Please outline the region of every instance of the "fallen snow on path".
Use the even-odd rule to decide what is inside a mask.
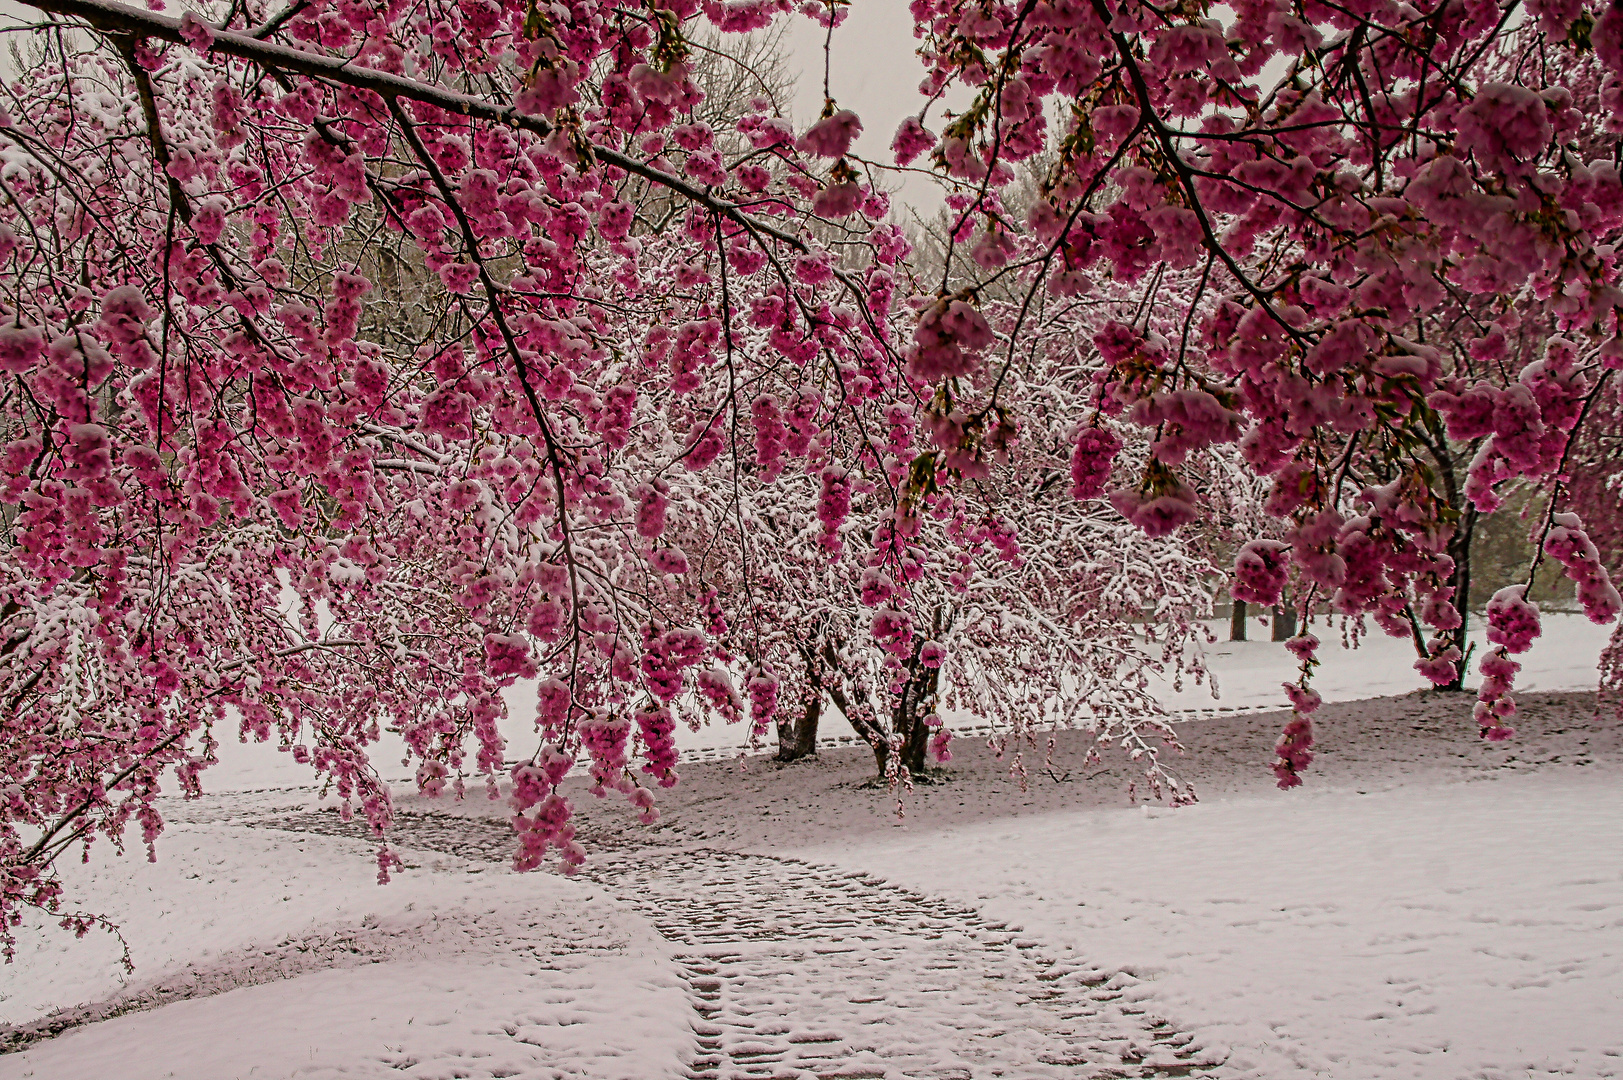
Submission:
[[[924,836],[803,851],[804,857],[860,868],[1024,924],[1032,935],[1084,950],[1093,962],[1132,973],[1152,1001],[1205,1045],[1230,1047],[1224,1077],[1448,1078],[1623,1077],[1623,788],[1615,773],[1586,776],[1567,773],[1402,789],[1375,796],[1349,791],[1297,791],[1281,798],[1248,796],[1179,810],[1089,811],[982,824]]]
[[[695,1051],[686,1062],[687,1080],[745,1080],[765,1076],[796,1080],[1090,1080],[1097,1078],[1209,1076],[1221,1057],[1156,1015],[1144,991],[1132,991],[1119,973],[1100,969],[1068,949],[1049,954],[1040,940],[965,908],[823,864],[686,845],[600,856],[585,872],[647,918],[665,940],[691,1003]],[[396,841],[416,850],[444,852],[471,859],[503,859],[512,844],[507,825],[495,818],[411,812],[398,818]],[[260,817],[259,827],[345,835],[356,829],[328,812]]]

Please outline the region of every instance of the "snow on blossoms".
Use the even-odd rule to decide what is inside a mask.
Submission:
[[[1181,643],[1210,603],[1205,527],[1238,528],[1233,594],[1358,619],[1415,639],[1426,677],[1458,683],[1470,576],[1460,523],[1526,488],[1544,488],[1557,512],[1571,451],[1623,363],[1616,250],[1623,230],[1623,8],[1544,4],[1520,22],[1444,6],[1302,11],[912,2],[927,75],[893,153],[944,184],[942,222],[914,238],[889,218],[886,165],[856,155],[862,119],[831,100],[806,130],[715,73],[730,43],[805,10],[787,1],[673,5],[667,18],[624,0],[367,6],[321,0],[270,16],[245,8],[174,15],[116,1],[35,0],[21,40],[40,57],[5,81],[0,218],[0,454],[13,543],[0,555],[1,609],[0,946],[25,905],[65,913],[55,859],[139,825],[149,852],[163,829],[158,793],[197,794],[223,734],[275,742],[329,783],[346,817],[361,814],[389,871],[390,796],[369,756],[384,730],[399,731],[424,792],[508,799],[519,866],[578,867],[584,855],[561,784],[576,766],[624,812],[650,820],[655,788],[676,782],[675,725],[717,718],[779,724],[838,690],[885,773],[921,771],[945,703],[1024,725],[1030,687],[1109,686],[1108,734],[1154,765],[1155,721],[1129,631],[1150,605]],[[1557,513],[1540,542],[1598,621],[1616,617],[1619,595],[1582,525]],[[1537,621],[1506,599],[1478,694],[1483,731],[1506,732],[1515,655]],[[1282,783],[1307,766],[1314,698],[1303,671],[1278,756]],[[504,690],[533,677],[539,706],[516,747]]]
[[[1292,705],[1293,717],[1285,726],[1275,748],[1276,759],[1272,767],[1277,779],[1277,786],[1283,790],[1302,785],[1301,774],[1313,760],[1314,731],[1311,716],[1322,704],[1321,696],[1308,685],[1310,675],[1319,662],[1316,653],[1320,640],[1309,634],[1295,637],[1286,642],[1287,648],[1299,661],[1299,682],[1283,684],[1283,688]]]
[[[1567,575],[1576,585],[1577,598],[1587,617],[1595,623],[1606,623],[1614,620],[1623,609],[1623,602],[1606,569],[1600,562],[1598,550],[1586,533],[1578,516],[1571,513],[1558,513],[1551,516],[1552,526],[1544,537],[1543,552],[1561,564]]]
[[[908,355],[909,374],[923,382],[932,383],[942,379],[968,376],[978,369],[982,354],[995,340],[991,327],[969,299],[962,297],[942,297],[930,303],[919,316]]]
[[[1544,7],[1524,26],[1466,19],[1441,50],[1421,45],[1435,14],[1401,6],[1371,13],[1172,14],[1141,8],[995,9],[966,20],[949,0],[928,0],[911,8],[930,38],[926,95],[963,90],[975,104],[932,134],[916,116],[895,134],[898,160],[929,151],[935,167],[975,189],[949,197],[944,258],[981,269],[947,276],[943,294],[1013,293],[1013,315],[976,391],[954,388],[961,432],[1001,402],[1002,387],[1021,363],[1030,314],[1048,302],[1097,305],[1091,341],[1103,366],[1085,408],[1137,428],[1149,454],[1142,473],[1109,493],[1115,511],[1151,536],[1172,535],[1224,507],[1210,452],[1231,445],[1245,469],[1272,484],[1263,509],[1277,524],[1248,523],[1241,543],[1266,534],[1272,547],[1243,546],[1232,587],[1236,598],[1371,619],[1386,632],[1415,640],[1420,674],[1438,685],[1459,685],[1470,572],[1462,514],[1493,512],[1518,485],[1541,486],[1558,500],[1564,459],[1623,354],[1616,243],[1623,228],[1623,189],[1615,159],[1623,118],[1623,17],[1616,5]],[[1096,494],[1103,456],[1090,440],[1075,449],[1074,486],[1083,498]],[[1610,588],[1578,557],[1573,574],[1595,617],[1610,617]],[[1277,87],[1262,72],[1311,52],[1316,62]],[[1349,74],[1378,69],[1391,81],[1372,99]],[[1557,58],[1537,72],[1505,58],[1525,48]],[[1440,78],[1447,89],[1416,97],[1411,86]],[[921,378],[949,378],[944,361],[917,371]],[[1019,191],[1019,219],[1004,205]]]
[[[220,737],[273,741],[328,781],[346,819],[362,815],[389,872],[391,799],[369,756],[385,728],[399,732],[425,794],[508,800],[518,868],[581,865],[565,778],[587,772],[592,790],[652,822],[655,790],[676,782],[675,722],[743,711],[735,681],[768,618],[751,598],[787,592],[758,557],[768,526],[720,537],[714,488],[760,467],[779,509],[815,516],[818,493],[788,481],[827,472],[827,518],[837,528],[865,482],[834,483],[836,463],[861,457],[850,437],[896,402],[889,309],[827,249],[808,215],[839,216],[844,243],[864,246],[887,212],[882,192],[828,175],[861,129],[854,115],[836,111],[802,140],[766,100],[731,102],[718,122],[696,112],[710,91],[685,35],[707,19],[734,34],[760,28],[788,4],[689,6],[667,25],[584,4],[552,5],[542,18],[489,3],[383,11],[317,2],[261,24],[241,10],[214,24],[114,3],[83,28],[61,4],[41,9],[74,25],[71,45],[9,83],[0,139],[9,196],[0,211],[0,368],[23,392],[0,407],[0,444],[15,541],[0,557],[8,650],[0,671],[12,709],[0,723],[0,945],[9,948],[20,905],[67,912],[53,861],[73,845],[118,839],[136,821],[149,848],[163,830],[158,794],[197,794]],[[744,684],[757,725],[775,715],[771,679],[759,673]],[[505,688],[535,679],[536,714],[509,718]],[[907,244],[894,228],[873,238],[875,266],[894,266]]]

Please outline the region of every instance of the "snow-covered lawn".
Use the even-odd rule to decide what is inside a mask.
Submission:
[[[1533,775],[1360,794],[1343,790],[1237,797],[1185,809],[1057,813],[892,840],[803,851],[808,859],[871,870],[892,881],[962,902],[1141,980],[1155,1006],[1207,1045],[1231,1048],[1223,1075],[1422,1078],[1623,1075],[1623,784],[1610,772],[1600,775]]]
[[[1156,695],[1171,710],[1282,705],[1280,682],[1296,680],[1296,660],[1279,644],[1268,641],[1268,626],[1252,619],[1246,642],[1229,642],[1227,620],[1208,624],[1217,640],[1203,646],[1207,664],[1217,675],[1221,697],[1214,703],[1207,686],[1185,686],[1180,692],[1163,683]],[[1416,657],[1411,639],[1389,637],[1375,628],[1357,643],[1344,640],[1337,629],[1320,624],[1311,629],[1324,643],[1318,654],[1322,664],[1314,676],[1314,685],[1326,701],[1349,701],[1404,694],[1420,684],[1413,667]],[[1524,669],[1516,681],[1519,692],[1593,689],[1599,656],[1615,627],[1595,625],[1579,613],[1548,612],[1542,617],[1543,633],[1524,657]],[[1471,618],[1469,640],[1474,649],[1468,683],[1476,685],[1475,664],[1487,647],[1482,617]]]
[[[0,1060],[0,1080],[281,1077],[727,1077],[731,1075],[1050,1078],[1102,1075],[1363,1078],[1623,1077],[1623,730],[1584,693],[1524,694],[1517,740],[1489,746],[1473,739],[1468,697],[1431,693],[1327,705],[1319,715],[1320,752],[1303,790],[1276,792],[1265,765],[1281,716],[1232,714],[1184,723],[1181,769],[1204,800],[1181,810],[1127,804],[1122,763],[1085,766],[1086,738],[1071,732],[1023,751],[1024,789],[981,743],[960,740],[949,777],[897,799],[869,783],[872,755],[855,748],[784,768],[764,758],[686,765],[658,830],[641,828],[622,807],[580,800],[592,882],[510,873],[498,862],[508,837],[500,803],[433,804],[401,792],[403,870],[387,888],[375,885],[371,853],[306,791],[272,790],[248,769],[240,791],[181,807],[152,864],[99,851],[68,874],[83,902],[122,923],[138,969],[126,982],[110,939],[25,930],[17,964],[0,970],[0,1023],[74,1025]],[[1583,638],[1529,680],[1560,684]],[[1380,688],[1399,677],[1371,669],[1363,683]]]
[[[113,940],[97,933],[78,943],[61,931],[25,932],[17,963],[0,974],[0,1018],[13,1024],[32,1022],[55,1007],[97,1001],[105,1012],[170,1002],[81,1027],[0,1060],[4,1080],[230,1080],[234,1078],[491,1076],[633,1080],[676,1076],[678,1059],[691,1043],[689,1004],[670,968],[663,943],[645,922],[591,886],[544,874],[516,875],[444,855],[411,853],[411,867],[380,888],[368,843],[221,824],[177,825],[165,836],[158,864],[100,856],[71,874],[89,905],[121,923],[137,968],[124,987]]]

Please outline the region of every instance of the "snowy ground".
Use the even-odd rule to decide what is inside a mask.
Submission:
[[[1177,811],[1060,813],[1022,821],[985,823],[951,833],[805,853],[807,858],[856,866],[1018,923],[1047,942],[1084,949],[1092,962],[1142,979],[1149,1001],[1225,1062],[1224,1076],[1427,1077],[1623,1076],[1623,791],[1614,772],[1598,776],[1538,775],[1365,794],[1342,790],[1292,794],[1288,811],[1272,796],[1243,797]]]
[[[1280,645],[1267,640],[1270,628],[1262,621],[1251,619],[1248,636],[1254,640],[1230,643],[1227,619],[1208,624],[1218,641],[1203,646],[1208,665],[1217,673],[1221,697],[1214,703],[1208,687],[1186,686],[1178,692],[1163,684],[1156,694],[1169,710],[1282,705],[1278,684],[1296,679],[1296,660]],[[1336,627],[1317,624],[1311,630],[1323,642],[1313,683],[1326,701],[1349,701],[1406,693],[1418,684],[1412,640],[1389,637],[1371,625],[1371,632],[1353,646]],[[1594,625],[1579,613],[1544,612],[1543,633],[1525,658],[1526,668],[1516,682],[1521,691],[1578,690],[1594,687],[1598,658],[1614,627]],[[1484,653],[1483,620],[1478,616],[1471,619],[1469,641],[1473,646],[1471,684],[1475,683],[1474,663]]]
[[[873,758],[859,748],[784,768],[762,758],[686,766],[657,830],[639,827],[622,808],[585,801],[581,821],[595,853],[584,881],[508,873],[499,804],[441,805],[403,796],[398,840],[411,867],[377,887],[368,847],[307,791],[256,789],[178,806],[156,864],[99,856],[70,874],[87,905],[122,922],[138,969],[124,980],[110,940],[26,932],[18,962],[0,975],[0,1043],[0,1080],[279,1077],[993,1077],[1153,1076],[1395,1078],[1623,1077],[1623,738],[1585,693],[1524,694],[1517,741],[1489,746],[1472,738],[1468,698],[1432,693],[1328,705],[1319,716],[1320,753],[1304,790],[1277,792],[1264,766],[1280,716],[1233,713],[1183,724],[1181,769],[1203,795],[1192,809],[1128,806],[1121,763],[1084,768],[1085,739],[1070,733],[1023,753],[1024,790],[982,745],[964,740],[947,779],[896,799],[868,783]],[[1568,676],[1534,669],[1543,686]],[[1365,686],[1400,677],[1372,670]]]
[[[16,965],[0,976],[0,1016],[14,1023],[37,1022],[55,1006],[90,1002],[92,1007],[44,1021],[47,1027],[108,1016],[0,1060],[0,1078],[52,1080],[141,1080],[174,1077],[221,1080],[239,1077],[448,1077],[459,1075],[635,1080],[678,1075],[676,1061],[691,1040],[688,1005],[653,928],[594,887],[548,875],[515,875],[450,856],[416,852],[389,887],[376,885],[371,845],[353,840],[299,835],[221,823],[175,825],[165,836],[158,864],[101,856],[72,875],[88,905],[120,922],[137,967],[127,983],[120,977],[115,942],[101,934],[76,942],[63,932],[26,932]]]

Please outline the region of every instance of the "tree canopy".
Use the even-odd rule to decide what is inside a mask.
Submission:
[[[1537,558],[1571,577],[1589,618],[1606,623],[1623,606],[1580,514],[1617,536],[1616,377],[1623,359],[1622,222],[1623,6],[1504,0],[1181,2],[914,0],[910,8],[928,76],[886,162],[852,153],[863,119],[834,99],[803,129],[728,47],[797,17],[839,23],[845,4],[779,0],[235,1],[165,13],[106,0],[32,0],[0,92],[0,358],[7,549],[0,555],[0,941],[30,905],[66,917],[54,857],[138,821],[149,851],[163,826],[154,800],[167,778],[194,795],[222,736],[278,740],[385,834],[390,801],[367,755],[385,725],[401,731],[428,793],[509,780],[519,867],[584,859],[558,784],[584,754],[596,785],[655,818],[653,788],[675,782],[674,724],[708,714],[766,730],[830,688],[893,774],[947,751],[947,704],[1021,724],[1089,717],[1164,780],[1145,672],[1186,663],[1181,645],[1209,604],[1215,523],[1246,530],[1232,573],[1235,598],[1363,618],[1417,643],[1424,678],[1458,686],[1464,657],[1460,539],[1517,484],[1542,488]],[[1485,737],[1510,737],[1516,660],[1538,634],[1539,611],[1515,585],[1492,596],[1475,718]],[[1315,637],[1288,643],[1302,665],[1274,769],[1289,787],[1311,761]],[[886,192],[896,169],[923,170],[942,185],[947,210],[937,233],[905,229]],[[500,731],[504,686],[538,679],[537,743],[513,763]],[[1163,649],[1144,649],[1128,624],[1149,614]]]

